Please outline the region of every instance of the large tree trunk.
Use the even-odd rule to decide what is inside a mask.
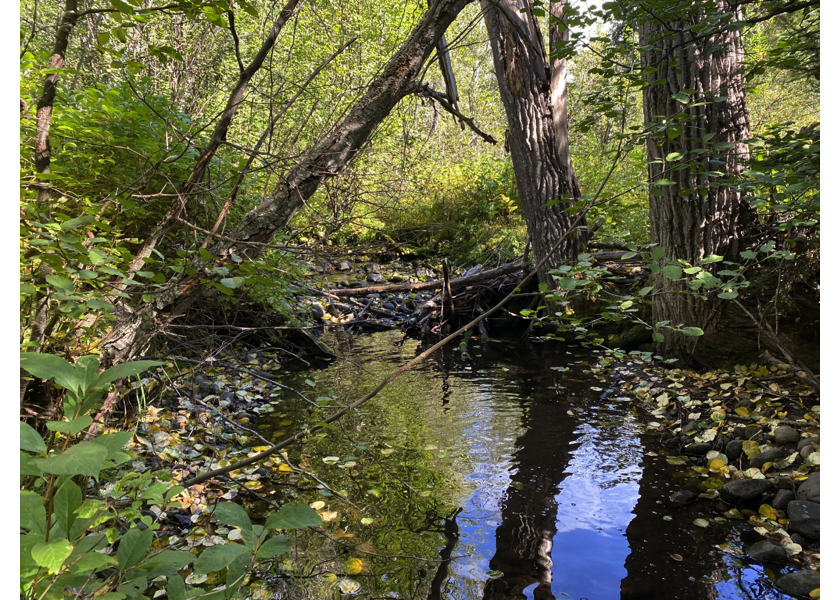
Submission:
[[[497,79],[508,122],[507,144],[511,154],[522,210],[537,261],[550,256],[538,274],[541,281],[554,290],[553,279],[549,272],[568,259],[575,259],[580,251],[582,239],[573,233],[554,250],[564,234],[569,231],[574,220],[566,211],[576,200],[568,148],[565,103],[565,61],[555,60],[549,64],[538,22],[531,12],[529,2],[522,3],[517,0],[482,0],[485,22],[491,45]],[[520,12],[521,3],[526,7],[526,12]],[[556,33],[551,40],[560,39]]]
[[[647,126],[655,128],[669,122],[667,131],[653,132],[647,139],[650,182],[668,179],[676,184],[652,187],[650,199],[651,241],[664,248],[667,259],[682,259],[694,265],[712,254],[739,261],[739,243],[755,223],[754,213],[736,190],[727,185],[727,179],[738,176],[748,155],[749,126],[742,75],[743,48],[739,31],[725,31],[697,39],[689,28],[704,22],[704,12],[698,8],[678,22],[667,23],[653,18],[639,30],[643,69],[654,68],[645,77],[648,85],[644,90],[644,115]],[[685,280],[673,281],[660,274],[654,276],[653,315],[654,322],[669,321],[670,325],[700,327],[706,334],[700,337],[687,337],[681,333],[666,332],[658,350],[661,354],[687,362],[714,363],[721,358],[722,351],[732,347],[732,331],[727,331],[727,312],[713,292],[706,301],[690,294]],[[715,171],[722,172],[724,176],[709,174]]]
[[[286,174],[270,196],[246,215],[227,237],[210,248],[214,262],[223,263],[232,254],[253,259],[261,250],[260,243],[268,243],[285,228],[298,209],[310,198],[325,180],[342,172],[370,139],[375,129],[403,97],[418,90],[418,75],[445,31],[469,0],[439,0],[429,10],[407,40],[395,54],[342,122],[307,154],[299,159],[296,167]],[[172,280],[166,293],[161,293],[154,304],[145,304],[136,309],[126,306],[117,307],[122,313],[118,323],[104,341],[103,358],[109,362],[119,362],[143,353],[153,337],[201,296],[205,287],[202,280],[207,275]],[[197,273],[204,273],[208,264],[195,264]]]

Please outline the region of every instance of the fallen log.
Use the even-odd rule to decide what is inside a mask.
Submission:
[[[395,292],[418,291],[440,289],[445,285],[442,279],[429,282],[405,283],[388,285],[370,286],[362,288],[332,288],[328,290],[330,295],[341,297],[354,297],[375,293],[379,294]],[[523,270],[527,265],[522,259],[472,275],[451,279],[450,284],[451,288],[462,287],[510,273]]]

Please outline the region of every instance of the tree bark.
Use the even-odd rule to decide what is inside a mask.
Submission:
[[[298,165],[286,174],[270,196],[246,215],[227,237],[210,248],[214,263],[223,263],[232,253],[244,258],[253,258],[261,252],[257,243],[268,243],[285,228],[298,209],[311,197],[324,181],[342,172],[370,139],[376,128],[401,99],[417,89],[417,78],[441,37],[469,0],[439,0],[429,10],[407,40],[394,55],[342,122],[308,153],[300,158]],[[204,289],[203,281],[208,275],[198,275],[173,280],[165,293],[160,294],[154,304],[144,304],[137,308],[120,305],[119,321],[103,341],[103,359],[108,362],[120,362],[143,353],[153,337],[201,296]],[[196,263],[196,270],[200,274],[211,265]],[[241,246],[238,241],[250,242]]]
[[[567,211],[576,201],[569,156],[565,101],[565,61],[555,60],[549,64],[538,23],[530,9],[530,2],[525,2],[527,11],[521,12],[518,0],[482,0],[485,22],[492,50],[496,75],[508,122],[507,141],[511,154],[522,211],[537,262],[549,255],[556,243],[571,226],[573,218]],[[582,236],[573,235],[568,237],[540,270],[539,280],[554,289],[553,278],[549,272],[566,260],[575,260],[581,248]],[[552,7],[552,12],[557,15],[559,8]]]
[[[639,30],[643,69],[653,68],[645,77],[647,83],[643,95],[646,126],[652,131],[647,140],[648,172],[651,183],[664,179],[676,182],[672,185],[652,186],[650,198],[651,241],[664,248],[667,259],[682,259],[694,265],[713,254],[739,261],[739,244],[755,223],[754,213],[738,192],[727,184],[727,180],[741,174],[748,151],[749,125],[742,74],[743,48],[739,31],[724,31],[703,37],[695,37],[690,28],[704,22],[704,11],[694,8],[682,21],[666,23],[656,19],[643,23]],[[654,276],[653,317],[655,322],[668,321],[671,325],[700,327],[706,333],[700,337],[687,337],[680,333],[666,331],[658,349],[662,355],[688,362],[715,363],[720,357],[720,350],[732,347],[727,326],[727,312],[713,292],[707,300],[692,296],[684,280],[673,281],[660,274]],[[719,10],[727,10],[727,4],[719,2]]]

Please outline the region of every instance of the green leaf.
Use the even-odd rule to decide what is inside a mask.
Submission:
[[[78,485],[69,478],[61,487],[56,494],[54,498],[54,513],[57,523],[65,535],[69,537],[72,526],[76,519],[76,512],[82,503],[82,492]]]
[[[45,472],[58,475],[89,475],[96,478],[103,467],[103,463],[107,458],[108,452],[104,447],[92,442],[81,442],[61,453],[42,459],[35,459],[35,464]]]
[[[31,491],[20,491],[20,527],[24,529],[28,529],[43,536],[46,532],[46,509],[45,509],[42,496]]]
[[[22,421],[20,421],[20,449],[41,454],[46,454],[47,450],[44,440],[33,427]]]
[[[89,415],[82,415],[81,417],[68,421],[51,421],[46,424],[47,428],[51,431],[63,433],[73,436],[89,426],[93,423],[93,418]]]
[[[200,573],[208,573],[218,571],[225,568],[237,558],[243,556],[250,556],[251,553],[243,546],[238,544],[228,544],[213,546],[205,549],[195,562],[194,567],[195,572]]]
[[[44,278],[48,283],[57,289],[61,291],[68,292],[72,292],[74,289],[74,283],[69,279],[65,277],[57,275],[48,275]]]
[[[107,458],[110,459],[117,453],[121,451],[133,436],[133,431],[127,431],[108,434],[104,434],[92,439],[91,442],[99,445],[107,449]]]
[[[666,186],[675,185],[676,183],[675,181],[667,179],[662,178],[662,179],[657,180],[651,185],[658,186]]]
[[[260,547],[256,555],[256,559],[266,559],[274,557],[287,552],[292,548],[292,543],[290,539],[284,535],[275,535],[263,543]]]
[[[723,256],[712,254],[704,258],[699,261],[699,264],[708,264],[713,263],[720,262],[724,260]]]
[[[132,376],[137,375],[151,368],[165,364],[161,361],[141,360],[119,364],[108,369],[101,374],[96,382],[95,388],[101,388],[110,383],[119,379]]]
[[[753,251],[744,251],[740,252],[740,256],[743,258],[748,259],[753,259],[757,257],[757,253]]]
[[[702,336],[704,332],[701,328],[697,327],[686,327],[679,329],[684,335],[694,337]]]
[[[219,281],[224,286],[228,288],[235,289],[241,286],[244,282],[244,277],[234,277],[232,278],[224,278]]]
[[[664,342],[664,338],[665,339],[663,334],[659,332],[653,332],[652,334],[652,338],[655,343],[659,343]]]
[[[253,528],[251,521],[246,511],[238,504],[232,502],[216,503],[214,513],[217,519],[221,522],[234,527],[238,527],[247,530],[252,530]]]
[[[265,524],[266,529],[279,529],[290,530],[322,525],[323,521],[318,513],[308,505],[294,503],[285,505],[277,512],[268,517]]]
[[[184,568],[196,558],[191,552],[186,551],[164,550],[151,557],[147,560],[139,567],[150,579],[159,576],[174,577],[181,579],[177,574],[179,570]]]
[[[80,557],[78,560],[71,560],[72,564],[72,572],[77,573],[88,573],[101,570],[107,567],[117,567],[117,562],[115,558],[106,554],[102,554],[97,552],[88,552]]]
[[[104,300],[93,299],[86,302],[87,306],[92,309],[102,311],[106,313],[111,313],[114,307],[112,303]]]
[[[685,156],[685,151],[679,151],[677,152],[672,152],[668,154],[664,159],[668,162],[672,162],[677,161],[681,159]]]
[[[65,538],[54,540],[37,544],[32,549],[32,557],[38,565],[47,568],[50,574],[57,573],[66,559],[71,553],[73,549],[73,545]]]
[[[132,527],[126,534],[121,537],[117,553],[118,563],[120,570],[124,571],[140,562],[145,555],[153,539],[153,532],[151,527],[141,531],[138,527]]]
[[[199,253],[201,257],[204,261],[210,261],[212,258],[212,254],[205,248],[199,248]]]
[[[178,576],[168,578],[166,589],[168,600],[184,600],[186,589],[183,579],[179,576]]]
[[[669,279],[674,280],[679,280],[682,276],[682,268],[678,265],[669,265],[662,268],[662,274]]]
[[[659,260],[665,257],[665,248],[657,246],[652,249],[651,254],[651,260]]]
[[[730,291],[722,292],[716,295],[718,296],[716,297],[726,300],[737,298],[739,294],[738,294],[737,290],[732,290]]]
[[[633,303],[633,301],[632,300],[628,300],[621,303],[620,308],[622,310],[632,307]]]
[[[649,286],[647,287],[643,287],[639,292],[639,297],[643,297],[649,294],[653,289],[654,288]]]
[[[45,380],[54,379],[56,383],[69,390],[76,392],[78,391],[78,381],[76,372],[72,365],[62,358],[51,354],[35,353],[31,353],[27,352],[20,355],[20,367],[36,377]]]
[[[26,475],[32,475],[39,476],[43,474],[40,468],[37,467],[35,463],[36,458],[25,452],[21,451],[19,452],[20,458],[19,471],[19,475],[23,476]]]

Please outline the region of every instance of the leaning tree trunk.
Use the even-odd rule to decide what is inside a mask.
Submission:
[[[645,123],[657,129],[647,139],[648,169],[651,182],[671,180],[673,185],[652,185],[650,199],[651,241],[664,249],[666,258],[686,260],[693,265],[712,254],[738,261],[739,243],[756,222],[754,212],[727,181],[741,174],[748,150],[749,127],[742,72],[743,48],[739,31],[725,31],[696,38],[690,28],[704,23],[705,14],[699,9],[678,21],[668,23],[654,19],[642,25],[639,32],[643,69],[652,69],[645,77],[648,84],[643,93]],[[732,331],[727,331],[727,310],[712,292],[706,301],[691,294],[685,280],[670,280],[661,273],[654,276],[653,317],[654,322],[668,321],[670,325],[699,327],[706,333],[700,337],[688,337],[680,333],[666,331],[657,351],[663,355],[689,362],[711,364],[719,360],[723,351],[732,347]]]
[[[206,268],[226,262],[232,254],[251,259],[261,252],[262,244],[270,242],[285,228],[298,209],[311,197],[324,181],[341,173],[370,139],[376,128],[404,96],[419,90],[418,78],[425,64],[444,33],[469,0],[438,0],[428,11],[407,40],[394,55],[344,120],[309,152],[297,160],[297,165],[284,176],[269,197],[248,213],[226,237],[210,248],[211,264],[195,263],[197,275],[173,280],[153,304],[144,304],[139,307],[120,306],[120,320],[104,340],[103,359],[110,363],[123,361],[143,353],[151,339],[199,298],[205,289]]]
[[[576,200],[569,156],[565,107],[565,61],[556,60],[549,64],[538,22],[531,12],[529,2],[525,2],[527,10],[520,13],[520,2],[516,0],[482,0],[485,22],[493,54],[496,75],[508,122],[507,145],[511,154],[522,210],[537,262],[549,255],[548,260],[539,272],[540,281],[554,289],[553,279],[549,272],[564,260],[577,258],[581,245],[582,237],[572,234],[555,249],[563,235],[570,230],[574,219],[566,211]]]

